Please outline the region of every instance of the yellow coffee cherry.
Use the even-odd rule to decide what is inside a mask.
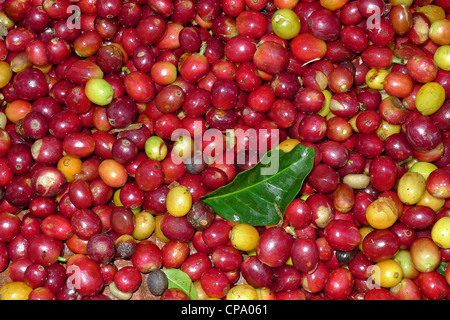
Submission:
[[[322,90],[323,95],[324,93],[325,98],[325,102],[321,110],[318,111],[317,114],[323,116],[321,117],[325,117],[330,114],[330,103],[332,95],[332,93],[328,90],[324,89],[326,90]]]
[[[419,161],[415,163],[414,163],[408,171],[412,172],[416,172],[422,175],[425,179],[426,180],[431,173],[432,172],[438,168],[437,166],[433,164],[428,162]]]
[[[446,71],[450,71],[450,45],[441,45],[435,52],[433,58],[434,61],[439,68],[442,69]]]
[[[420,201],[423,196],[426,189],[426,181],[422,174],[415,172],[408,171],[400,178],[398,182],[397,191],[399,198],[404,204],[411,205],[415,204]]]
[[[446,14],[443,8],[433,4],[429,4],[431,5],[419,6],[416,9],[416,11],[422,13],[429,19],[431,24],[436,21],[441,20],[446,18]]]
[[[281,142],[278,146],[278,148],[286,152],[288,152],[292,150],[296,145],[300,144],[300,141],[296,139],[292,138],[291,139],[287,139]]]
[[[120,194],[121,188],[117,189],[116,189],[113,196],[113,201],[115,206],[123,206],[122,202],[120,200]]]
[[[167,145],[164,141],[163,139],[158,136],[155,135],[148,138],[145,144],[145,152],[147,156],[151,159],[155,160],[160,161],[164,160],[167,155],[168,151]]]
[[[424,115],[429,115],[433,114],[439,110],[444,103],[446,98],[445,90],[441,84],[436,82],[430,82],[423,85],[422,86],[417,93],[416,97],[415,102],[416,107],[419,112]]]
[[[384,69],[375,69],[373,68],[368,71],[365,78],[366,85],[370,88],[378,90],[382,90],[384,87],[384,82],[386,77],[389,73],[390,72]]]
[[[256,228],[248,224],[241,223],[234,225],[230,233],[230,237],[232,245],[238,250],[247,251],[251,251],[255,249],[258,243],[259,239],[259,233]]]
[[[0,61],[0,88],[2,88],[6,86],[10,81],[13,75],[13,73],[10,66],[7,62],[3,61]]]
[[[367,207],[366,212],[366,218],[370,225],[372,227],[376,229],[386,229],[390,227],[397,221],[398,217],[398,209],[394,201],[389,197],[380,197],[374,201]]]
[[[434,211],[436,212],[440,210],[444,205],[445,203],[445,199],[441,199],[431,195],[426,189],[420,201],[415,204],[421,206],[426,206],[430,208]]]
[[[170,189],[167,195],[166,202],[166,207],[168,212],[173,216],[178,217],[185,216],[190,210],[192,206],[192,196],[188,188],[184,186],[180,185]]]
[[[157,238],[159,240],[166,243],[170,241],[170,239],[166,237],[163,233],[161,229],[161,222],[163,215],[157,215],[155,218],[155,227],[154,231]]]
[[[0,300],[28,300],[28,297],[30,293],[31,293],[33,289],[29,286],[23,282],[17,281],[13,282],[10,282],[3,285],[0,289]]]
[[[403,271],[399,263],[398,263],[392,259],[388,259],[375,264],[371,271],[371,276],[374,282],[378,285],[384,288],[390,288],[398,284],[403,278]]]
[[[153,215],[148,212],[144,211],[142,211],[137,214],[133,216],[134,225],[134,229],[132,235],[134,239],[139,240],[144,240],[150,237],[155,229],[155,219]]]
[[[436,243],[437,246],[444,249],[449,249],[450,247],[450,217],[442,217],[433,225],[431,233],[432,240]]]
[[[358,246],[359,249],[362,253],[363,251],[362,244],[365,237],[371,232],[376,229],[369,226],[366,226],[359,228],[359,232],[361,236],[361,240]]]
[[[251,286],[247,284],[241,284],[235,286],[230,289],[226,296],[227,301],[228,300],[258,300],[258,295],[255,289]]]
[[[376,131],[376,133],[380,139],[385,140],[390,136],[394,134],[397,134],[401,132],[401,125],[392,124],[384,120],[382,120],[380,125]]]

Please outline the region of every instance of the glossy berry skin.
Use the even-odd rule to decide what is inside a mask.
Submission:
[[[214,248],[211,258],[214,266],[221,270],[225,272],[239,270],[240,266],[242,262],[242,256],[240,251],[231,246],[221,246]]]
[[[50,215],[44,219],[41,223],[41,231],[45,234],[55,239],[60,240],[66,240],[73,235],[73,231],[71,225],[70,220],[63,216],[57,215]]]
[[[183,263],[180,268],[184,272],[188,274],[192,281],[198,281],[204,272],[212,267],[211,261],[207,255],[198,251],[197,253],[191,254]]]
[[[375,187],[380,191],[387,191],[393,188],[395,183],[397,179],[397,169],[394,161],[389,157],[383,156],[379,156],[372,161],[369,169],[371,180]]]
[[[2,212],[0,215],[0,226],[2,233],[2,237],[1,235],[2,242],[6,243],[11,241],[19,234],[20,230],[20,225],[21,223],[20,219],[16,216],[6,212]]]
[[[61,242],[43,234],[38,234],[30,238],[27,251],[28,255],[32,262],[37,263],[46,267],[50,266],[56,262],[61,252]]]
[[[94,261],[86,256],[84,256],[74,262],[67,272],[68,280],[73,284],[75,289],[77,293],[84,297],[96,295],[103,287],[103,279],[101,274],[101,270],[98,264]],[[75,281],[78,281],[76,285],[75,286]]]
[[[324,291],[330,298],[338,300],[342,300],[347,298],[351,293],[353,286],[354,282],[354,278],[350,271],[344,268],[337,268],[331,272],[328,280],[325,286]]]
[[[251,256],[246,260],[242,262],[240,270],[242,275],[247,282],[255,288],[261,288],[270,286],[273,280],[273,272],[272,268],[267,265],[263,263],[255,256]]]
[[[157,189],[163,183],[164,177],[162,170],[161,165],[159,161],[150,159],[145,159],[139,166],[136,171],[135,177],[137,185],[141,190],[146,191],[152,191]]]
[[[448,284],[446,284],[444,276],[436,271],[430,271],[432,272],[422,273],[419,275],[418,282],[419,287],[424,295],[430,299],[435,300],[439,300],[443,299],[448,295],[449,289]]]
[[[351,222],[344,220],[334,220],[326,225],[324,234],[327,241],[335,250],[348,251],[354,250],[361,240],[361,236],[357,227]]]
[[[201,286],[207,295],[213,298],[223,298],[228,292],[230,288],[230,283],[225,273],[217,268],[212,268],[205,271],[202,275],[200,280]]]
[[[364,238],[362,246],[364,252],[367,258],[372,261],[377,262],[385,260],[390,258],[399,250],[400,246],[400,240],[394,232],[389,229],[378,229],[371,232]]]
[[[178,241],[185,242],[189,240],[193,235],[195,230],[193,226],[187,220],[186,216],[176,217],[168,213],[163,216],[161,223],[161,230],[164,235],[169,239],[173,241]]]
[[[144,240],[136,245],[136,250],[131,257],[131,261],[133,262],[133,266],[141,273],[147,273],[153,270],[158,269],[162,266],[163,260],[161,249],[150,241]]]
[[[300,199],[295,199],[287,206],[285,215],[290,224],[295,228],[301,229],[305,227],[310,223],[311,219],[311,213],[312,215],[311,209],[308,204],[304,200]]]
[[[213,248],[217,247],[221,245],[225,245],[229,240],[229,234],[231,230],[231,226],[224,220],[215,220],[207,229],[203,230],[202,235],[205,242],[209,247]]]
[[[278,227],[274,227],[267,230],[262,234],[256,250],[257,257],[263,262],[268,265],[272,267],[278,267],[282,265],[286,262],[290,255],[291,248],[293,244],[293,239],[291,235],[286,232],[283,228]]]
[[[115,254],[115,246],[113,241],[108,235],[104,234],[98,234],[91,237],[88,241],[86,246],[86,250],[90,257],[90,258],[99,263],[103,266],[108,263],[112,260]]]
[[[291,257],[294,267],[301,272],[309,272],[315,269],[319,261],[319,250],[315,241],[316,240],[305,238],[299,238],[294,241],[291,250]]]
[[[297,289],[300,285],[301,281],[301,274],[295,267],[288,265],[284,265],[274,269],[274,281],[270,287],[271,291],[278,292],[282,292],[289,291]]]
[[[127,266],[118,270],[114,277],[114,282],[119,290],[122,292],[134,292],[140,286],[141,282],[141,275],[138,269],[132,266]]]

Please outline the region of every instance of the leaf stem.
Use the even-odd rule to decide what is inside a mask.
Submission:
[[[281,227],[283,223],[283,215],[280,210],[277,204],[274,201],[274,206],[277,214],[280,218],[280,220],[277,225],[279,227]]]
[[[413,156],[411,156],[406,159],[400,162],[399,161],[399,165],[402,165],[408,162],[413,159]]]

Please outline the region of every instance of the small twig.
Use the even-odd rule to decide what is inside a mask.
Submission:
[[[315,58],[309,61],[304,63],[302,66],[303,67],[316,61],[320,60],[320,58]]]
[[[119,133],[120,132],[134,130],[142,128],[143,124],[141,123],[134,123],[124,128],[116,128],[109,131],[108,133],[113,134]]]
[[[283,215],[280,210],[276,203],[274,203],[274,206],[278,216],[280,217],[280,221],[278,222],[277,226],[280,227],[283,225]]]
[[[284,228],[286,232],[292,235],[295,240],[297,238],[297,234],[295,232],[295,228],[291,226],[287,226]]]

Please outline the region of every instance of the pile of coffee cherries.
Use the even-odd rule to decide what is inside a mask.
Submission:
[[[449,0],[115,0],[3,0],[0,5],[0,298],[6,300],[158,299],[295,300],[330,299],[448,299],[450,295],[450,131],[450,4]],[[278,148],[288,152],[299,143],[315,150],[314,165],[297,196],[287,207],[279,224],[255,226],[223,219],[201,197],[233,181],[236,175],[252,168],[267,149]],[[167,285],[188,277],[188,286]],[[233,135],[239,130],[249,135]]]

